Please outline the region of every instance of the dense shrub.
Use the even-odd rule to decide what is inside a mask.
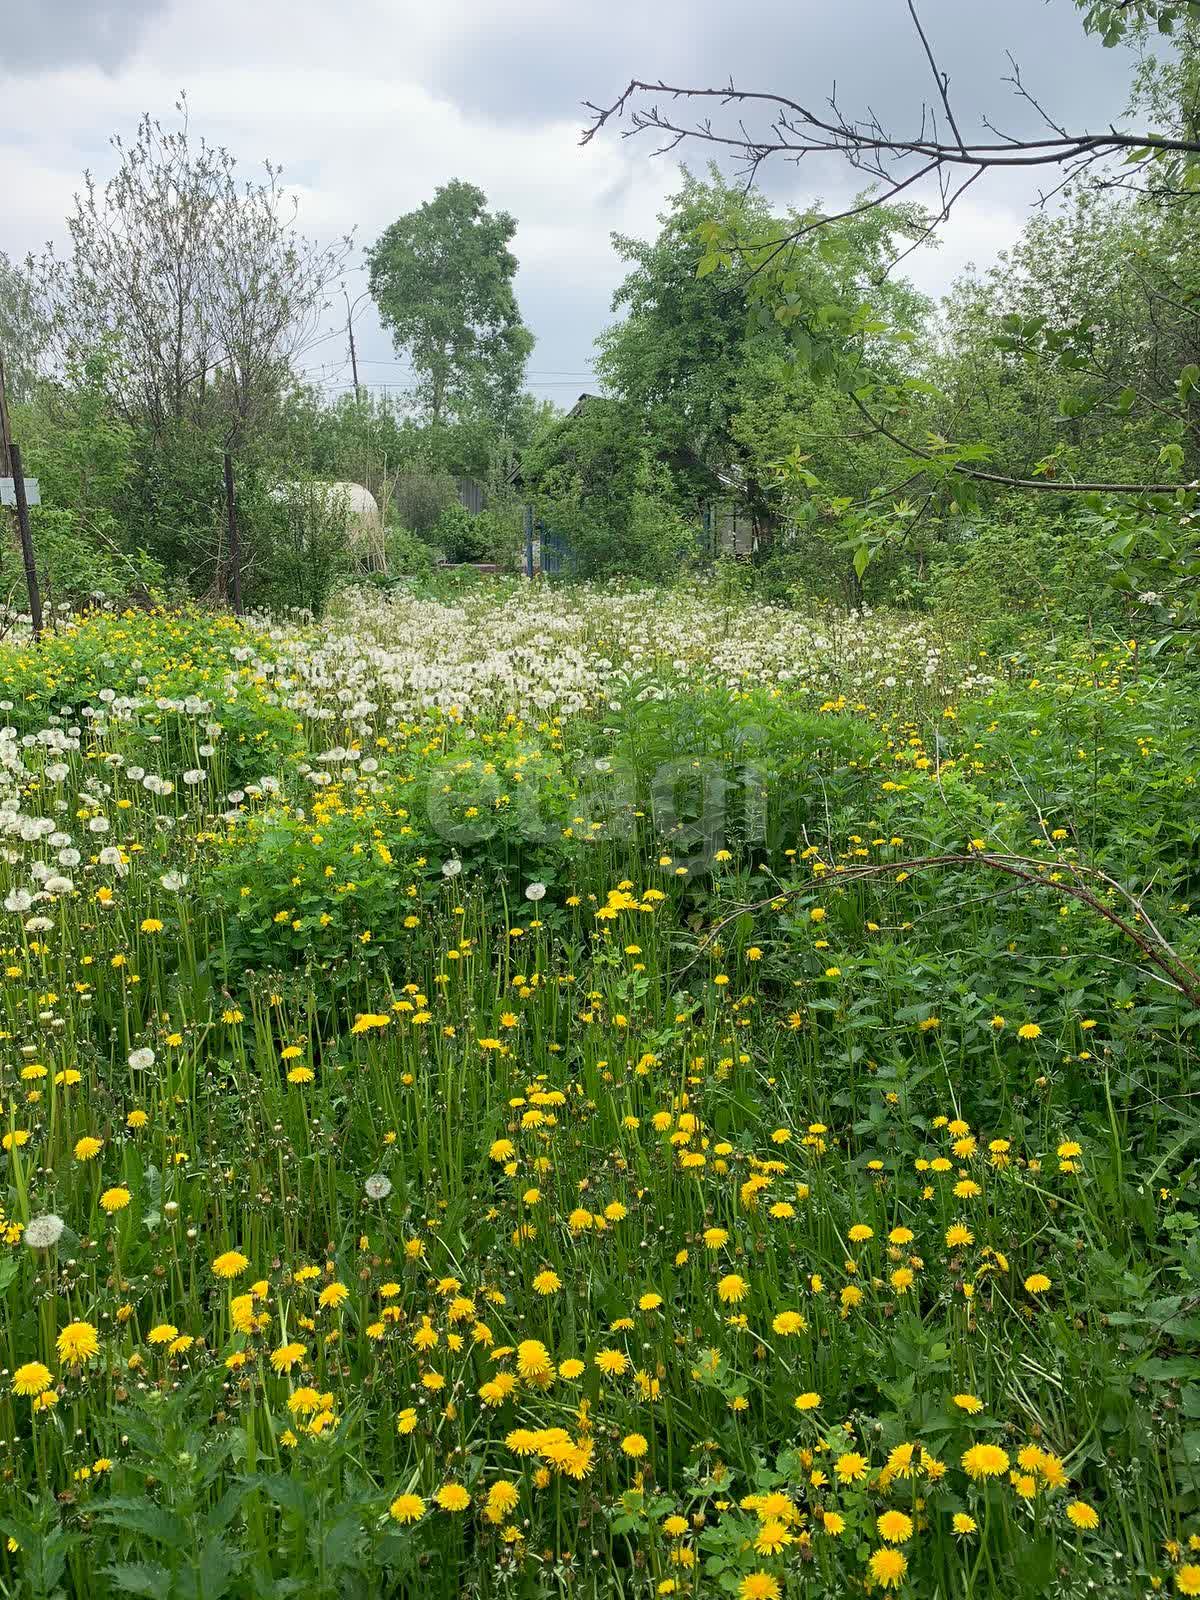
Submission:
[[[43,608],[83,609],[96,602],[128,599],[144,602],[169,590],[164,566],[143,551],[127,553],[121,545],[74,512],[57,506],[31,507],[31,533]],[[26,605],[24,571],[21,553],[13,538],[0,545],[0,594],[11,596],[18,609]]]
[[[458,502],[454,480],[448,473],[417,469],[404,472],[397,477],[391,491],[389,510],[393,518],[403,527],[422,538],[430,539],[441,516]]]
[[[430,540],[447,561],[454,562],[487,562],[495,559],[495,528],[491,520],[472,514],[456,501],[442,511],[430,533]]]
[[[960,615],[991,644],[1004,644],[1033,627],[1056,633],[1078,633],[1116,624],[1124,614],[1118,595],[1107,585],[1113,559],[1087,521],[1071,514],[1043,515],[1019,501],[986,516],[959,518],[949,525],[945,540],[932,552],[923,597],[930,607]]]
[[[350,544],[350,517],[344,497],[331,493],[325,483],[303,479],[268,488],[257,475],[238,495],[239,524],[244,542],[243,591],[246,604],[265,609],[298,609],[320,616],[338,579],[362,564],[363,554]]]

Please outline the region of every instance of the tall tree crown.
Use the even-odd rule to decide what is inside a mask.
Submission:
[[[508,247],[516,231],[515,219],[505,211],[489,212],[484,192],[470,183],[455,179],[437,190],[434,198],[391,224],[368,252],[369,283],[383,322],[391,332],[397,351],[409,355],[417,380],[417,397],[433,422],[439,423],[472,406],[480,406],[502,419],[516,402],[533,338],[521,319],[513,284],[518,262]]]

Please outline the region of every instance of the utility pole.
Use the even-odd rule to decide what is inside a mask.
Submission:
[[[11,477],[14,481],[15,514],[27,588],[33,636],[36,643],[40,639],[43,628],[43,616],[30,527],[29,512],[20,450],[13,441],[7,403],[3,357],[0,353],[0,477]]]
[[[343,284],[343,293],[347,309],[347,326],[350,360],[352,371],[356,403],[361,403],[364,393],[359,380],[353,322],[354,315],[362,301],[369,297],[370,291],[365,289],[351,304],[348,291]]]
[[[356,402],[360,399],[360,390],[353,325],[353,315],[348,294],[344,287],[343,291],[347,309],[347,321],[350,359],[351,363]]]

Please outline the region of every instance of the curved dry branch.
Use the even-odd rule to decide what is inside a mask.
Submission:
[[[668,148],[688,139],[740,151],[756,164],[774,155],[796,160],[812,154],[837,154],[880,175],[880,161],[917,158],[936,164],[981,168],[1035,168],[1093,162],[1120,154],[1200,154],[1200,140],[1110,127],[1102,132],[1057,132],[1049,138],[948,141],[921,131],[911,135],[887,133],[876,119],[855,122],[843,117],[833,105],[829,116],[821,116],[796,101],[775,92],[738,90],[732,82],[721,88],[680,85],[634,78],[608,107],[584,102],[593,119],[581,132],[580,144],[589,143],[609,122],[630,114],[630,125],[622,134],[627,138],[646,132],[662,132],[672,141]],[[723,105],[771,107],[769,134],[755,139],[740,122],[738,132],[720,133],[707,118],[693,124],[677,120],[654,103],[644,109],[631,103],[640,95],[662,95],[674,101],[717,100]]]

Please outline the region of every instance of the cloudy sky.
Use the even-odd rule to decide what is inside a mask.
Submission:
[[[450,0],[419,4],[406,0],[269,0],[0,0],[5,26],[0,65],[0,248],[15,256],[63,236],[63,218],[85,167],[102,180],[112,171],[111,134],[131,135],[143,110],[171,124],[179,91],[186,91],[193,130],[230,149],[248,173],[266,157],[281,164],[298,195],[305,232],[331,239],[353,228],[360,247],[454,176],[472,181],[518,219],[519,298],[538,343],[529,367],[531,388],[564,404],[588,386],[593,340],[604,324],[621,266],[608,241],[612,231],[647,235],[677,171],[643,140],[622,141],[616,130],[581,150],[582,101],[612,99],[631,76],[701,84],[725,81],[820,100],[835,83],[845,110],[873,109],[900,126],[929,92],[928,74],[903,0]],[[921,14],[950,78],[965,133],[985,114],[1013,134],[1029,130],[1032,118],[1003,81],[1010,49],[1029,87],[1068,126],[1098,128],[1121,114],[1130,60],[1085,38],[1070,0],[921,0]],[[958,209],[938,248],[910,258],[909,273],[928,293],[941,293],[969,261],[985,266],[1015,237],[1035,195],[1019,182],[985,182]],[[366,303],[356,323],[364,381],[402,391],[406,373]],[[767,182],[779,200],[835,202],[857,186],[835,166],[803,173],[781,166]],[[307,357],[311,376],[332,394],[351,385],[344,342],[335,334]],[[348,277],[352,296],[366,284],[360,267]]]

